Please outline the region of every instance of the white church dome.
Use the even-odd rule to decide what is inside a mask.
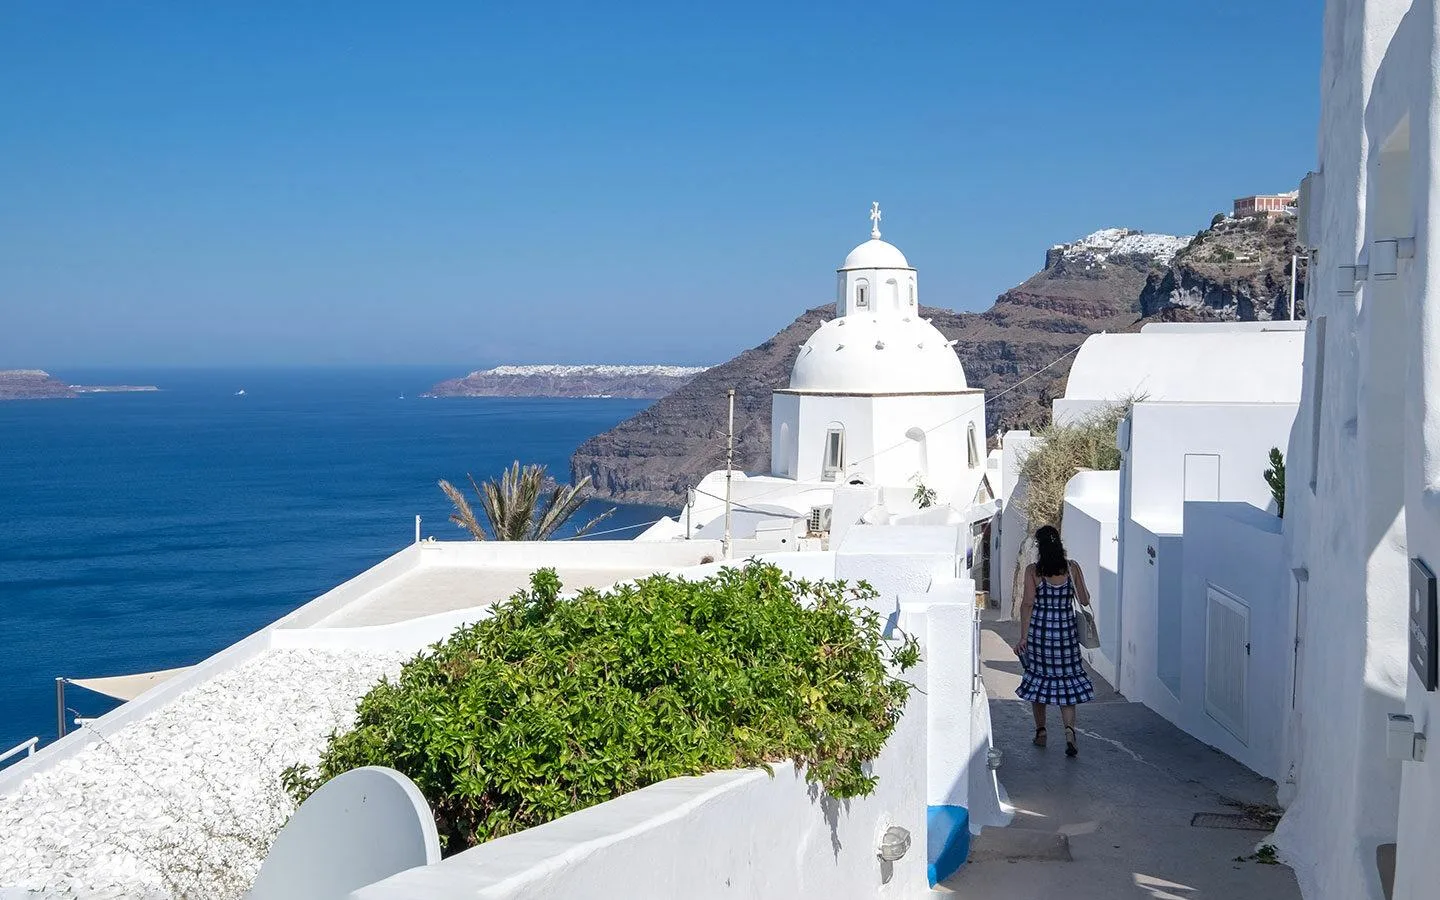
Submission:
[[[880,317],[852,314],[826,322],[803,344],[792,370],[789,388],[796,391],[859,394],[895,394],[963,391],[969,389],[963,367],[947,338],[930,323],[917,317]]]
[[[897,247],[877,237],[866,241],[853,249],[847,256],[840,271],[855,269],[907,269],[911,268],[906,258]]]

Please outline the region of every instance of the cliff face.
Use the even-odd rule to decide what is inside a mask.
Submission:
[[[1241,300],[1263,296],[1280,258],[1289,266],[1289,245],[1282,238],[1284,222],[1276,222],[1267,230],[1238,234],[1244,223],[1215,236],[1190,239],[1110,228],[1048,250],[1041,271],[1000,296],[989,310],[975,314],[922,306],[921,313],[955,344],[970,383],[987,391],[987,426],[991,435],[1013,428],[1035,428],[1048,421],[1052,399],[1062,395],[1071,357],[1064,356],[1093,332],[1135,330],[1146,320],[1188,321],[1256,317],[1257,311],[1273,312],[1275,305]],[[821,323],[834,316],[833,304],[810,309],[771,339],[700,375],[646,410],[580,446],[572,458],[572,477],[590,476],[597,492],[623,502],[681,505],[689,487],[725,462],[726,388],[736,388],[736,468],[751,472],[769,472],[771,390],[784,386],[800,346]],[[1254,239],[1256,259],[1225,259],[1220,250]],[[1187,304],[1185,299],[1203,276],[1213,303]],[[1167,276],[1176,287],[1166,292]]]
[[[1192,311],[1198,320],[1254,321],[1289,318],[1290,271],[1293,254],[1299,253],[1294,216],[1262,217],[1223,218],[1197,236],[1175,256],[1170,266],[1151,273],[1140,297],[1141,314],[1154,317],[1169,308]],[[1304,318],[1305,267],[1300,267],[1296,281],[1296,318]]]
[[[728,389],[735,388],[735,467],[749,471],[769,471],[771,391],[788,382],[790,370],[802,344],[821,323],[833,317],[833,305],[807,311],[775,336],[721,365],[706,370],[660,401],[609,431],[588,440],[571,456],[572,481],[590,475],[596,492],[627,502],[672,506],[683,503],[687,491],[705,474],[725,464]]]
[[[0,400],[71,399],[83,394],[135,392],[152,392],[159,389],[153,385],[71,385],[42,370],[0,370]]]
[[[0,370],[0,400],[71,398],[77,396],[76,391],[68,384],[41,370]]]

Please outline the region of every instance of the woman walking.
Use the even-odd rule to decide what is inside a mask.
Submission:
[[[1026,568],[1021,613],[1022,635],[1015,648],[1025,673],[1017,695],[1031,702],[1036,728],[1034,745],[1046,747],[1046,705],[1060,705],[1066,740],[1066,755],[1072,757],[1078,754],[1075,730],[1077,704],[1091,701],[1094,696],[1093,686],[1083,667],[1073,602],[1077,599],[1084,606],[1090,606],[1090,597],[1081,568],[1067,557],[1057,528],[1047,525],[1037,530],[1038,560]]]

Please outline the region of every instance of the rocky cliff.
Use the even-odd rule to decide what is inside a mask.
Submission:
[[[125,385],[72,385],[38,369],[22,370],[0,370],[0,400],[70,399],[88,393],[98,393],[154,391],[159,389],[153,386]]]
[[[42,370],[0,370],[0,400],[66,398],[76,397],[76,393],[69,384],[54,377]]]
[[[1193,312],[1197,320],[1253,321],[1289,318],[1290,272],[1293,255],[1299,253],[1294,216],[1285,215],[1277,217],[1256,216],[1241,218],[1218,217],[1209,229],[1201,232],[1175,255],[1170,265],[1152,272],[1140,297],[1140,313],[1145,316],[1157,316],[1169,309]],[[1305,266],[1300,266],[1296,281],[1296,318],[1304,318]]]
[[[429,397],[484,396],[489,397],[603,397],[652,399],[662,397],[681,387],[702,372],[705,368],[659,365],[531,365],[527,366],[503,366],[472,372],[467,376],[440,382],[422,396]]]
[[[1274,310],[1273,304],[1256,303],[1281,255],[1290,264],[1281,221],[1264,230],[1252,229],[1256,258],[1222,260],[1218,249],[1238,243],[1244,224],[1212,228],[1193,239],[1109,228],[1047,250],[1041,271],[998,297],[991,309],[975,314],[922,306],[921,312],[955,344],[971,384],[987,390],[987,424],[991,435],[1013,428],[1037,427],[1048,421],[1051,401],[1062,394],[1072,351],[1091,333],[1137,329],[1147,319],[1186,321],[1223,318],[1254,318],[1257,309]],[[700,477],[724,464],[727,388],[736,388],[736,466],[750,472],[769,470],[771,390],[784,385],[799,349],[816,327],[834,315],[833,304],[810,309],[769,340],[703,373],[641,413],[583,444],[572,457],[572,477],[590,476],[598,491],[620,501],[666,505],[682,504],[686,492]],[[1211,302],[1189,305],[1187,289],[1204,277]],[[1166,294],[1167,275],[1176,287]]]

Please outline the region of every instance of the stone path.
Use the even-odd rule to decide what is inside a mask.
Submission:
[[[1123,900],[1128,897],[1167,900],[1298,900],[1300,893],[1288,867],[1235,859],[1252,854],[1267,835],[1264,831],[1195,827],[1191,819],[1198,813],[1243,814],[1246,807],[1274,804],[1274,784],[1180,731],[1146,707],[1125,700],[1093,673],[1098,700],[1079,709],[1080,757],[1067,759],[1058,711],[1052,708],[1047,749],[1032,746],[1033,724],[1029,704],[1015,698],[1021,669],[1010,647],[1019,633],[1014,622],[985,622],[981,651],[997,746],[1004,753],[999,775],[1017,812],[1010,829],[988,829],[974,841],[969,862],[944,887],[961,896],[985,900]]]

